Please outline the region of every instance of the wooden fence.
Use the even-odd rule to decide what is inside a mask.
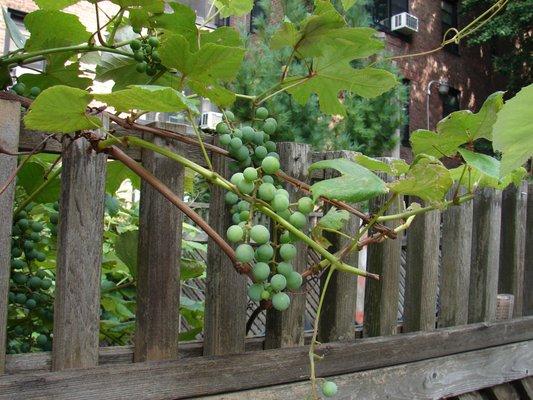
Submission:
[[[141,199],[135,347],[99,347],[100,283],[106,155],[92,153],[87,142],[65,138],[62,143],[49,141],[45,151],[63,153],[53,335],[53,352],[4,356],[10,264],[9,259],[14,190],[12,185],[0,199],[0,399],[176,399],[207,396],[222,399],[305,399],[309,366],[303,320],[306,294],[293,294],[291,308],[283,313],[268,311],[265,338],[245,338],[247,295],[245,278],[237,275],[226,256],[211,242],[208,247],[204,343],[178,344],[179,268],[182,215],[147,184],[142,184]],[[389,241],[368,248],[367,269],[382,276],[381,282],[366,282],[364,332],[354,328],[356,277],[338,274],[333,278],[322,320],[320,353],[326,357],[318,363],[318,376],[332,376],[339,385],[339,399],[434,399],[453,396],[478,398],[468,393],[500,384],[492,389],[495,398],[516,388],[506,382],[522,380],[519,391],[531,394],[533,367],[533,186],[524,185],[499,193],[484,189],[473,202],[417,217],[408,235],[403,327],[397,326],[401,240]],[[0,145],[10,151],[33,149],[45,134],[20,129],[20,104],[0,99]],[[279,148],[284,171],[305,181],[307,166],[315,160],[340,156],[349,157],[351,153],[314,153],[305,144],[283,143]],[[178,164],[146,151],[126,150],[178,194],[183,193],[183,168]],[[219,232],[224,232],[231,220],[220,189],[212,188],[209,223]],[[496,322],[498,292],[514,295],[513,319]],[[0,159],[0,183],[16,169],[16,158],[1,154]],[[202,163],[200,153],[189,145],[165,142],[168,146]],[[298,269],[305,269],[306,247],[299,245]],[[227,174],[224,159],[213,154],[215,169]],[[359,223],[354,217],[347,228],[356,229]],[[384,199],[377,199],[370,207],[376,208]],[[349,262],[357,264],[357,253]]]

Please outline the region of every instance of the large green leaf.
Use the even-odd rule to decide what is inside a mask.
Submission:
[[[40,9],[59,10],[63,9],[71,5],[75,4],[79,2],[79,0],[34,0],[34,2],[38,5]]]
[[[217,105],[221,107],[226,108],[233,104],[236,98],[235,94],[229,90],[219,85],[215,84],[206,85],[202,82],[189,80],[187,84],[193,91],[203,97],[208,98],[212,102]]]
[[[180,92],[169,87],[150,85],[131,85],[126,89],[117,91],[107,94],[95,94],[94,98],[105,103],[113,107],[118,111],[125,111],[138,110],[158,112],[176,112],[181,110],[188,109],[198,113],[195,103]]]
[[[321,196],[326,198],[351,202],[357,202],[369,199],[381,194],[387,193],[387,188],[384,182],[376,175],[367,169],[347,159],[333,159],[316,162],[310,166],[309,172],[319,169],[336,169],[342,176],[320,181],[311,186],[311,190],[314,200]]]
[[[24,20],[25,25],[31,34],[30,38],[26,41],[25,50],[30,51],[61,47],[79,44],[87,42],[90,36],[85,27],[79,20],[77,16],[59,11],[55,10],[37,10],[27,15]],[[67,52],[66,57],[71,56]]]
[[[214,3],[216,7],[220,10],[220,15],[225,18],[231,16],[241,16],[250,13],[254,4],[254,0],[215,0]]]
[[[44,90],[34,101],[24,119],[24,123],[28,129],[62,133],[69,133],[86,129],[93,129],[101,126],[101,120],[94,116],[87,116],[86,109],[92,98],[90,94],[84,90],[58,85]]]
[[[107,163],[106,168],[106,192],[112,195],[114,195],[124,181],[128,179],[131,181],[133,187],[139,189],[140,187],[140,180],[139,176],[134,173],[122,163],[118,161],[114,160]]]
[[[421,155],[416,157],[405,177],[405,178],[389,183],[388,186],[390,190],[398,194],[416,196],[431,203],[438,203],[442,201],[453,182],[451,175],[447,168],[437,159],[432,156]]]
[[[519,91],[515,97],[507,101],[503,107],[498,113],[497,120],[493,128],[493,144],[495,149],[502,152],[501,170],[500,175],[504,176],[514,169],[524,164],[529,158],[533,156],[533,120],[532,116],[533,104],[533,83]]]
[[[372,68],[356,69],[350,66],[349,61],[340,59],[334,50],[330,48],[323,57],[316,59],[314,63],[315,69],[313,75],[307,78],[300,84],[288,89],[288,90],[300,104],[305,104],[310,96],[314,93],[318,95],[320,108],[325,114],[335,114],[346,115],[345,108],[338,98],[340,90],[345,90],[366,98],[372,98],[380,95],[397,85],[396,77],[390,72],[380,69]]]
[[[136,68],[137,64],[134,60],[128,57],[110,53],[103,53],[96,68],[96,75],[95,79],[100,82],[105,82],[111,80],[115,82],[112,90],[121,90],[132,84],[147,84],[152,78],[146,75],[147,74],[137,72]]]
[[[323,217],[319,219],[318,223],[313,227],[312,231],[312,235],[313,239],[319,243],[322,247],[327,248],[331,247],[331,242],[325,237],[323,233],[324,229],[341,230],[349,219],[350,215],[348,211],[344,210],[338,210],[333,206]]]
[[[196,13],[189,7],[179,3],[171,3],[170,6],[174,11],[171,13],[166,13],[154,16],[151,20],[151,24],[153,28],[162,29],[174,34],[182,35],[191,44],[191,48],[197,49],[197,40],[198,30],[196,24]]]
[[[132,276],[135,277],[137,272],[138,258],[137,260],[138,236],[138,230],[134,230],[130,231],[127,231],[118,235],[115,241],[115,251],[117,256],[128,268]]]
[[[384,172],[390,175],[397,176],[401,175],[405,173],[409,170],[409,165],[403,160],[393,160],[389,163],[384,162],[364,155],[358,152],[353,159],[360,165],[372,171]]]
[[[141,8],[153,13],[163,13],[165,8],[164,0],[112,0],[112,2],[124,8]]]
[[[32,194],[37,188],[45,182],[45,176],[48,171],[40,162],[28,161],[21,168],[17,175],[17,185],[22,186],[28,195]],[[36,195],[33,200],[36,202],[50,203],[58,200],[60,191],[60,179],[58,175],[53,181],[47,184],[47,186]]]
[[[500,162],[494,158],[485,154],[477,153],[472,152],[466,149],[460,148],[459,152],[463,158],[466,164],[478,170],[486,175],[499,180],[500,174]]]
[[[89,87],[93,82],[90,78],[80,76],[79,63],[73,63],[66,66],[61,65],[48,64],[45,71],[40,74],[24,74],[19,77],[17,81],[24,83],[26,87],[25,96],[29,95],[32,87],[38,87],[43,90],[56,85],[62,85],[85,89]]]
[[[468,110],[457,111],[452,113],[438,123],[436,131],[445,136],[462,136],[466,135],[469,141],[472,141],[481,138],[492,139],[492,128],[496,120],[496,115],[503,105],[503,96],[504,92],[495,92],[487,98],[478,113],[473,113]]]
[[[2,12],[5,25],[10,37],[17,48],[23,48],[26,41],[26,37],[22,33],[19,28],[16,24],[11,18],[9,14],[6,9],[2,6]]]
[[[460,146],[468,141],[468,135],[464,132],[448,132],[445,134],[437,133],[427,130],[421,129],[413,132],[410,138],[412,149],[415,155],[424,154],[439,158],[446,156],[454,156]]]
[[[217,44],[226,46],[237,47],[242,47],[243,45],[242,37],[236,29],[232,27],[220,27],[212,31],[201,31],[200,35],[200,39],[201,47],[209,43]]]
[[[472,190],[485,187],[493,188],[501,191],[511,184],[518,186],[522,180],[526,177],[527,171],[522,166],[512,171],[501,179],[492,177],[485,174],[477,168],[467,166],[465,171],[465,165],[449,170],[453,180],[463,186]]]

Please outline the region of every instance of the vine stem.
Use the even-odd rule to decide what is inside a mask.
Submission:
[[[209,156],[204,145],[204,140],[203,142],[202,136],[195,121],[194,120],[192,113],[190,109],[188,109],[188,119],[192,126],[194,130],[206,163],[211,171],[213,171],[213,167]]]
[[[407,211],[401,213],[383,216],[379,217],[378,221],[384,222],[387,221],[391,221],[399,219],[405,219],[411,216],[422,214],[426,212],[451,205],[458,205],[471,200],[475,197],[472,193],[467,195],[463,196],[447,201],[446,201],[438,206],[436,205],[418,208],[413,210]]]
[[[17,214],[25,208],[28,204],[32,202],[35,197],[39,194],[53,182],[55,178],[57,178],[61,173],[62,167],[60,166],[48,176],[49,177],[31,193],[23,202],[19,204],[14,213]]]

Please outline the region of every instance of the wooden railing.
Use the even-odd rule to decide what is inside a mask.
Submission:
[[[104,192],[107,156],[91,152],[86,142],[66,139],[60,144],[49,140],[46,151],[63,153],[52,352],[5,356],[10,260],[10,242],[14,196],[13,184],[0,199],[0,399],[172,399],[211,395],[226,399],[304,399],[309,371],[304,323],[305,293],[292,294],[291,308],[283,313],[268,310],[265,338],[246,338],[246,279],[236,273],[228,259],[211,241],[208,245],[204,343],[178,343],[179,269],[182,215],[147,184],[142,184],[141,199],[135,345],[131,347],[99,347],[100,289]],[[429,399],[454,396],[533,375],[533,186],[525,183],[500,193],[483,189],[472,202],[416,217],[408,234],[403,333],[399,333],[397,315],[400,285],[401,238],[369,247],[367,269],[381,275],[381,282],[366,281],[364,305],[365,317],[362,331],[355,328],[357,279],[341,273],[333,277],[323,314],[319,340],[324,343],[318,350],[326,356],[318,364],[318,376],[334,376],[344,398],[377,399]],[[0,100],[0,143],[3,149],[14,151],[33,148],[44,134],[20,129],[20,108],[17,103]],[[315,153],[305,144],[279,143],[279,152],[284,171],[305,181],[307,167],[318,159],[351,156],[350,152]],[[176,193],[183,194],[183,167],[146,151],[126,150]],[[223,234],[231,221],[222,190],[212,187],[209,224]],[[512,320],[496,321],[497,293],[511,293],[515,300]],[[16,157],[0,154],[0,180],[1,184],[16,170]],[[168,146],[202,163],[198,150],[178,143],[164,142]],[[307,248],[299,244],[296,270],[305,269]],[[227,175],[226,161],[218,156],[211,157],[216,169]],[[355,231],[360,222],[353,217],[346,228]],[[372,210],[384,200],[379,198],[370,205]],[[358,254],[353,254],[350,264],[356,265]],[[335,248],[342,246],[340,241],[332,241]]]

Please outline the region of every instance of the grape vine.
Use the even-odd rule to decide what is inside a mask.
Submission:
[[[106,152],[154,187],[209,235],[231,260],[237,271],[253,280],[247,295],[263,309],[287,310],[291,305],[290,291],[298,295],[308,276],[326,274],[326,280],[319,303],[309,353],[312,398],[324,397],[333,397],[337,392],[336,383],[317,378],[315,364],[319,360],[318,323],[328,284],[334,271],[380,278],[344,262],[348,254],[369,245],[394,238],[420,214],[471,200],[479,187],[503,188],[524,178],[526,171],[522,166],[532,155],[531,122],[524,111],[532,108],[533,88],[529,85],[506,103],[499,91],[488,98],[478,112],[457,111],[438,123],[436,131],[418,130],[411,137],[415,157],[411,165],[398,159],[388,163],[358,154],[352,159],[342,158],[318,161],[309,167],[309,171],[336,170],[337,176],[309,185],[283,173],[275,141],[278,127],[275,114],[264,106],[264,102],[285,91],[302,105],[311,97],[317,98],[322,112],[343,117],[346,112],[339,93],[346,92],[369,98],[379,96],[399,84],[390,72],[372,66],[353,68],[351,61],[379,55],[384,46],[372,28],[349,28],[334,4],[327,0],[316,0],[313,12],[298,23],[283,21],[269,43],[272,49],[290,48],[279,82],[258,96],[235,94],[228,89],[245,56],[240,35],[230,26],[209,30],[197,26],[194,10],[175,2],[167,11],[162,0],[115,0],[120,9],[102,26],[97,6],[98,30],[90,34],[77,18],[54,7],[53,2],[42,2],[42,9],[28,15],[27,26],[31,35],[27,41],[19,40],[20,49],[0,57],[0,97],[20,101],[28,110],[24,118],[27,128],[63,134],[77,133],[78,140],[89,140],[95,152]],[[33,219],[31,204],[25,204],[15,215],[12,248],[12,283],[8,298],[24,314],[25,324],[13,329],[10,350],[17,351],[22,346],[35,346],[45,350],[51,349],[51,273],[38,267],[44,256],[41,249],[56,232],[57,209]],[[139,147],[163,155],[202,176],[208,182],[226,190],[225,200],[230,209],[232,225],[219,234],[165,185],[120,149],[129,146]],[[205,160],[206,168],[169,149],[133,135],[117,137],[112,127],[103,127],[104,118],[123,127],[198,146]],[[184,113],[197,138],[139,124],[139,118],[147,112]],[[223,118],[214,131],[217,144],[206,143],[197,121],[199,98],[207,98],[223,110]],[[248,14],[252,4],[247,0],[214,1],[207,19]],[[293,270],[297,243],[304,243],[321,258],[304,272]],[[507,4],[502,0],[444,43],[458,41],[473,32]],[[11,68],[46,59],[46,69],[38,74],[24,74],[12,80]],[[374,214],[368,215],[350,205],[389,195],[389,200]],[[502,160],[472,151],[474,142],[480,138],[492,140]],[[424,204],[415,203],[394,215],[385,215],[392,203],[406,195],[418,197]],[[333,254],[322,231],[350,237],[348,245]],[[229,158],[230,178],[214,170],[208,152]],[[308,215],[327,203],[335,206],[309,232]],[[363,224],[352,237],[342,231],[349,212],[361,218]],[[238,122],[230,108],[237,98],[249,104],[250,114]],[[98,60],[90,75],[81,69],[82,55],[92,53]],[[114,82],[111,94],[88,90],[94,82]],[[444,157],[455,157],[463,165],[450,170],[439,160]],[[284,184],[295,186],[304,195],[292,200]],[[393,220],[402,222],[392,230],[380,223]],[[305,74],[291,70],[294,61],[305,67]],[[13,23],[7,23],[11,36],[21,38]],[[46,329],[36,332],[32,324],[38,318]],[[457,188],[451,201],[444,198],[453,187]],[[464,186],[466,194],[459,195],[459,186]],[[389,179],[381,179],[376,172],[388,175]]]

